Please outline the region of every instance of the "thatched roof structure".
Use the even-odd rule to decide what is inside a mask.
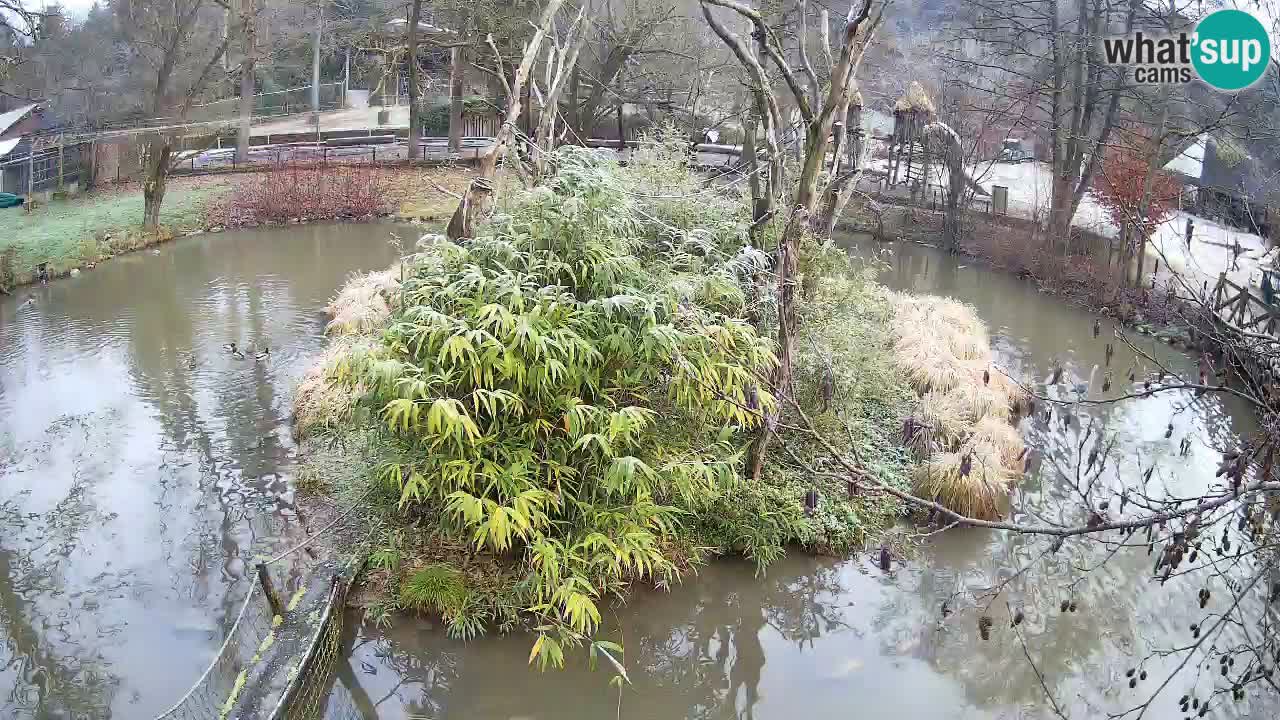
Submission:
[[[923,112],[931,115],[935,113],[936,109],[923,87],[916,81],[911,81],[905,94],[896,101],[894,107],[895,113],[918,112]]]

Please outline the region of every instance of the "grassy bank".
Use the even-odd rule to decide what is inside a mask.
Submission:
[[[141,233],[139,226],[143,213],[143,200],[140,186],[132,185],[92,192],[78,197],[39,206],[29,213],[19,208],[0,211],[0,262],[9,267],[0,267],[0,287],[20,285],[33,281],[38,264],[47,262],[50,274],[59,276],[120,253],[131,251],[168,238],[185,230],[203,227],[205,206],[229,190],[229,181],[221,178],[174,179],[166,196],[161,218],[168,231],[158,234]]]
[[[488,628],[528,627],[539,634],[532,657],[547,666],[561,663],[565,648],[592,638],[603,602],[637,584],[667,586],[716,553],[741,553],[764,567],[790,548],[841,554],[883,542],[895,545],[903,504],[884,493],[863,492],[842,476],[789,403],[779,404],[764,388],[772,366],[773,292],[758,284],[769,260],[744,244],[748,203],[709,191],[685,169],[682,141],[640,152],[624,169],[576,147],[560,151],[558,175],[541,188],[510,192],[485,234],[461,247],[437,238],[393,269],[352,280],[330,306],[332,345],[300,385],[294,408],[305,455],[299,481],[304,494],[360,511],[371,568],[363,601],[374,620],[388,621],[401,609],[440,615],[452,634],[468,638]],[[874,270],[852,268],[843,252],[809,242],[801,260],[808,282],[794,379],[797,398],[819,434],[879,482],[910,488],[918,460],[900,441],[901,429],[920,410],[918,392],[895,358],[900,300],[873,282]],[[761,478],[747,477],[745,456],[770,408],[780,409],[776,438]]]
[[[139,227],[143,212],[142,188],[136,184],[113,187],[36,207],[30,214],[19,208],[0,211],[0,292],[35,281],[38,266],[45,262],[52,277],[64,276],[74,269],[86,269],[106,259],[200,230],[344,219],[382,214],[443,229],[470,177],[469,170],[459,168],[334,166],[328,167],[267,169],[261,172],[171,179],[161,213],[162,231],[146,233]]]

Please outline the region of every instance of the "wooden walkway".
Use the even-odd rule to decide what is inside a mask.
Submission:
[[[1247,287],[1243,287],[1227,279],[1226,274],[1221,274],[1212,294],[1212,309],[1215,314],[1234,329],[1276,337],[1276,329],[1280,316],[1280,307],[1270,303]]]
[[[1237,339],[1250,341],[1246,345],[1256,349],[1244,356],[1237,353],[1236,361],[1245,369],[1251,381],[1261,389],[1280,382],[1280,361],[1276,360],[1280,352],[1280,336],[1276,333],[1280,323],[1280,305],[1269,303],[1251,288],[1232,282],[1223,272],[1209,296],[1210,305],[1219,330]]]

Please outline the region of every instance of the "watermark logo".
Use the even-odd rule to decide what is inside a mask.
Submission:
[[[1267,70],[1271,54],[1271,40],[1263,24],[1251,14],[1240,10],[1227,9],[1216,11],[1203,18],[1197,25],[1194,32],[1163,36],[1146,34],[1140,31],[1132,35],[1103,39],[1104,57],[1107,63],[1131,68],[1130,78],[1137,84],[1186,84],[1196,76],[1213,88],[1224,91],[1242,90],[1256,83]]]

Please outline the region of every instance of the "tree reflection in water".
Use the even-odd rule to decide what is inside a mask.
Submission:
[[[603,636],[624,641],[628,670],[635,684],[623,691],[623,716],[708,719],[755,718],[768,650],[778,639],[798,650],[811,646],[821,635],[848,628],[837,602],[844,593],[839,565],[807,559],[777,564],[767,575],[753,578],[750,566],[735,562],[717,562],[670,593],[641,591],[628,606],[617,607],[606,621]],[[351,616],[350,665],[339,671],[338,681],[352,690],[348,709],[331,708],[330,718],[363,717],[367,720],[415,716],[437,718],[614,717],[617,693],[608,686],[609,670],[591,671],[578,653],[565,670],[540,673],[525,666],[529,636],[486,637],[468,644],[451,641],[421,618],[404,617],[386,632],[360,625],[358,616]]]

